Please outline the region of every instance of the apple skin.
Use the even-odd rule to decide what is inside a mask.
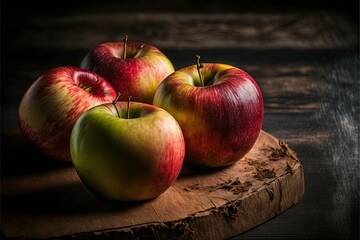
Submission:
[[[46,71],[34,81],[24,94],[20,102],[18,110],[18,116],[19,126],[24,135],[45,155],[55,160],[71,163],[70,148],[70,137],[72,128],[80,114],[84,112],[90,108],[100,104],[111,102],[116,98],[116,93],[112,86],[103,78],[92,72],[72,66],[59,66]]]
[[[181,170],[185,154],[185,143],[181,129],[176,120],[164,110],[153,105],[131,101],[129,119],[126,118],[127,101],[118,101],[115,108],[114,104],[104,104],[95,107],[82,114],[76,122],[73,129],[70,142],[73,164],[82,182],[96,195],[104,199],[115,201],[139,201],[152,199],[157,197],[167,190],[176,180]],[[116,107],[120,116],[117,115]]]
[[[156,90],[161,81],[170,74],[174,72],[174,68],[170,60],[159,49],[154,46],[138,42],[127,42],[126,53],[126,59],[123,58],[124,46],[124,42],[106,42],[96,46],[88,52],[82,60],[80,67],[95,72],[103,77],[113,86],[116,91],[121,93],[119,100],[126,100],[127,96],[131,96],[133,101],[152,104],[153,97]]]
[[[236,67],[230,65],[218,63],[205,63],[200,71],[204,84],[202,87],[196,65],[186,67],[176,71],[170,75],[161,83],[154,96],[153,104],[164,109],[175,117],[182,129],[186,145],[186,151],[185,162],[191,164],[209,167],[222,167],[230,165],[241,159],[253,147],[262,127],[264,112],[263,98],[259,87],[252,77],[244,71]]]

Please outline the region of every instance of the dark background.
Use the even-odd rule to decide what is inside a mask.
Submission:
[[[128,34],[130,40],[146,42],[159,47],[172,61],[176,69],[195,63],[194,54],[201,54],[203,61],[229,63],[244,69],[254,77],[263,92],[265,104],[265,116],[263,129],[286,142],[297,154],[304,167],[305,177],[305,195],[298,204],[271,220],[235,238],[240,239],[320,239],[359,239],[359,233],[359,5],[358,1],[245,1],[100,1],[73,1],[44,2],[30,1],[25,2],[11,1],[1,1],[1,179],[21,173],[23,168],[40,168],[24,161],[12,148],[8,133],[18,131],[17,118],[17,107],[24,92],[36,78],[46,70],[61,65],[78,66],[82,58],[90,48],[104,41],[121,41],[124,35]]]

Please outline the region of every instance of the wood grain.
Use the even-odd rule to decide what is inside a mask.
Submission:
[[[28,239],[68,237],[74,238],[87,236],[96,239],[101,235],[116,236],[120,235],[125,238],[184,239],[224,239],[248,230],[276,216],[298,202],[304,194],[304,174],[302,166],[295,154],[286,144],[266,132],[262,131],[253,149],[242,159],[232,166],[218,169],[209,169],[197,168],[185,165],[180,176],[173,186],[160,196],[150,201],[130,203],[111,203],[93,196],[83,185],[72,166],[63,167],[32,174],[25,174],[9,177],[2,181],[1,195],[3,200],[2,225],[2,232],[6,237]]]
[[[63,222],[68,214],[80,220],[80,215],[119,212],[126,206],[117,206],[97,200],[67,172],[69,166],[52,163],[38,153],[19,135],[17,121],[18,104],[25,90],[42,72],[59,65],[69,65],[78,66],[81,59],[89,48],[103,41],[121,40],[126,32],[131,39],[152,43],[164,51],[172,61],[177,69],[194,63],[194,54],[199,54],[204,61],[223,62],[237,66],[249,72],[259,84],[264,96],[265,114],[263,129],[285,141],[296,151],[305,172],[306,193],[298,204],[263,224],[230,239],[359,239],[359,99],[359,0],[349,0],[333,2],[325,1],[238,1],[205,1],[162,0],[158,1],[108,1],[104,2],[90,1],[53,6],[35,1],[21,3],[21,9],[17,1],[6,1],[2,3],[1,40],[1,155],[1,186],[11,179],[22,178],[12,189],[23,189],[19,199],[14,192],[1,199],[1,212],[18,214],[19,219],[15,221],[30,229],[40,218],[31,219],[29,215],[51,216],[49,224],[54,223],[58,217]],[[49,183],[39,181],[43,175],[51,175],[55,170],[70,178],[55,182],[56,178],[50,178]],[[101,239],[122,238],[121,232],[110,230],[114,235],[101,233]],[[38,176],[37,186],[25,180],[33,175]],[[90,233],[85,233],[84,239],[95,237]],[[3,219],[0,225],[12,224]],[[48,183],[49,188],[41,190]],[[25,222],[23,215],[28,216]],[[31,193],[27,189],[35,189]]]

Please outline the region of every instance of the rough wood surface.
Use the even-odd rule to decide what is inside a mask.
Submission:
[[[122,40],[126,33],[130,39],[151,43],[163,50],[173,62],[176,69],[194,64],[194,54],[200,54],[203,61],[223,62],[235,65],[249,72],[259,84],[263,94],[265,107],[264,130],[279,137],[296,151],[305,172],[306,193],[297,205],[263,224],[236,236],[230,240],[277,239],[335,239],[348,240],[359,239],[359,193],[360,186],[359,135],[360,103],[359,66],[359,0],[331,1],[237,1],[190,1],[180,0],[164,1],[90,1],[86,0],[52,6],[53,2],[27,1],[21,2],[21,8],[18,1],[1,1],[1,14],[1,117],[1,187],[8,194],[1,199],[2,228],[8,237],[10,224],[15,228],[15,215],[9,223],[6,217],[11,213],[19,215],[18,223],[20,227],[34,228],[41,218],[48,217],[49,225],[56,222],[56,215],[63,223],[69,215],[74,219],[67,225],[84,223],[80,216],[104,216],[113,212],[117,214],[125,207],[111,205],[97,200],[78,182],[71,178],[66,166],[60,166],[39,155],[23,141],[18,133],[17,112],[19,102],[26,89],[42,72],[60,65],[77,65],[88,49],[103,41]],[[18,177],[23,178],[15,188],[8,188],[9,180]],[[106,239],[114,234],[99,234],[99,239]],[[87,220],[95,225],[103,218]],[[30,180],[32,175],[37,177],[36,186]],[[85,233],[84,239],[95,238],[91,234]],[[57,229],[66,228],[51,226],[54,235]],[[55,180],[61,176],[70,176],[68,179]],[[42,176],[50,176],[44,184]],[[31,219],[31,215],[39,216]]]
[[[184,166],[182,173],[174,185],[158,198],[140,203],[111,203],[95,197],[84,187],[72,166],[58,167],[35,173],[30,173],[6,177],[2,182],[1,192],[3,204],[1,219],[1,230],[5,237],[12,238],[18,237],[24,239],[57,238],[79,238],[83,237],[96,239],[100,237],[142,238],[167,239],[225,239],[246,231],[259,225],[281,213],[299,201],[304,193],[304,175],[303,168],[296,155],[287,144],[267,133],[262,131],[253,149],[242,159],[232,166],[219,169],[196,169]]]

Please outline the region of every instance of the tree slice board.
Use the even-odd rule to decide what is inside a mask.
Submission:
[[[265,131],[261,131],[256,143],[250,152],[236,163],[229,167],[213,169],[196,168],[185,165],[177,181],[164,193],[156,199],[142,202],[130,203],[116,203],[97,198],[83,185],[76,172],[72,166],[55,167],[38,171],[29,171],[2,178],[1,185],[2,208],[1,215],[1,232],[5,238],[36,239],[59,238],[111,239],[120,239],[225,239],[239,234],[263,223],[276,216],[297,203],[304,194],[304,174],[302,165],[293,150],[285,143]]]

